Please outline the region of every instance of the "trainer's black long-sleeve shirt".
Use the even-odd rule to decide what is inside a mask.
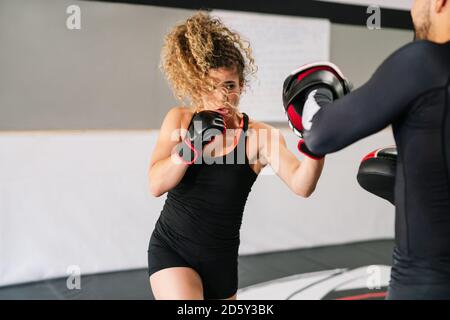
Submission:
[[[450,42],[439,44],[421,40],[408,44],[397,51],[385,60],[368,82],[355,91],[320,109],[313,119],[311,130],[305,131],[304,136],[307,147],[316,154],[325,154],[337,151],[364,137],[379,131],[391,123],[398,151],[395,192],[396,218],[395,228],[396,234],[396,247],[394,251],[394,263],[392,271],[392,279],[404,283],[450,283],[450,106]]]

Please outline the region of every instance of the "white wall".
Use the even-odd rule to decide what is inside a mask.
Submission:
[[[82,274],[147,267],[146,253],[149,237],[162,208],[165,197],[155,198],[149,195],[146,175],[149,158],[157,136],[157,131],[105,132],[29,132],[0,134],[0,285],[65,276],[67,268],[72,265],[80,266]],[[301,198],[290,192],[277,176],[265,173],[259,176],[250,195],[244,215],[240,253],[245,254],[389,237],[393,237],[393,206],[363,191],[356,183],[356,173],[361,157],[373,149],[393,143],[390,130],[386,130],[338,153],[328,156],[322,178],[314,195],[308,199]],[[290,149],[297,154],[296,146],[297,138],[287,129],[283,131]]]

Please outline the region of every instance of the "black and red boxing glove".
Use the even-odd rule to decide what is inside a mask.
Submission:
[[[319,160],[324,158],[324,156],[322,155],[318,155],[310,151],[307,147],[304,141],[304,139],[300,139],[297,146],[298,150],[306,156],[314,160]]]
[[[305,65],[293,71],[285,80],[283,86],[283,104],[289,125],[296,135],[303,139],[305,130],[310,130],[314,116],[320,109],[334,100],[338,99],[347,94],[351,91],[352,85],[343,75],[337,66],[329,62],[318,62],[311,64]],[[308,156],[315,159],[319,159],[323,157],[322,155],[317,155],[310,151],[301,140],[299,143],[299,150]]]
[[[206,110],[194,114],[187,131],[187,133],[182,142],[178,144],[177,149],[178,154],[184,163],[189,164],[195,163],[202,153],[204,146],[212,142],[216,136],[224,134],[226,130],[226,126],[222,115],[216,111]]]
[[[397,154],[397,147],[386,147],[375,150],[368,154],[362,159],[357,176],[357,180],[361,187],[369,192],[389,201],[390,203],[394,204],[394,191],[396,170]]]

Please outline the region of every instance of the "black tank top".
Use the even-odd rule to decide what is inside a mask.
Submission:
[[[232,247],[236,248],[239,244],[239,234],[246,200],[257,175],[250,166],[246,153],[246,132],[248,128],[248,116],[243,112],[243,127],[238,142],[232,151],[222,156],[209,158],[199,164],[191,165],[178,185],[169,191],[159,219],[156,225],[156,230],[160,233],[170,233],[176,236],[177,240],[195,244],[207,248],[227,248]]]

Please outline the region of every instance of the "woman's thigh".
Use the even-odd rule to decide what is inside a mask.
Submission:
[[[163,269],[154,273],[150,277],[150,283],[155,300],[203,300],[203,288],[201,279],[197,272],[191,268],[185,267],[172,267],[170,268]]]

